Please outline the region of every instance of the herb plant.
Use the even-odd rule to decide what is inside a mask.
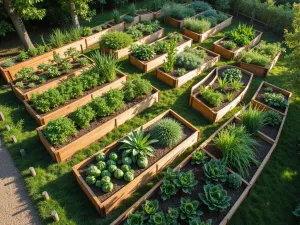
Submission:
[[[171,196],[176,195],[178,190],[177,186],[172,182],[170,180],[166,179],[160,187],[161,196],[162,200],[166,200],[171,198]]]
[[[265,117],[263,112],[256,107],[252,107],[250,104],[249,108],[245,109],[241,114],[240,117],[242,121],[242,123],[250,134],[256,134],[265,124]]]
[[[159,208],[159,204],[158,200],[146,200],[144,204],[142,205],[143,211],[144,211],[146,215],[153,215],[157,212]]]
[[[200,91],[200,93],[202,96],[211,106],[216,107],[220,106],[224,99],[223,100],[223,95],[219,92],[218,92],[211,88],[206,88],[202,87]]]
[[[267,104],[269,106],[277,108],[285,109],[287,105],[287,101],[284,96],[280,93],[264,93],[263,96],[264,100]]]
[[[102,45],[106,48],[112,49],[113,50],[117,50],[130,46],[133,42],[133,41],[132,37],[128,34],[123,32],[115,31],[114,32],[110,32],[102,36],[101,40],[100,41],[100,45]]]
[[[131,54],[136,58],[143,61],[147,61],[154,57],[155,55],[154,47],[151,45],[145,44],[141,44],[139,45],[133,45],[131,48],[132,53]]]
[[[241,187],[242,183],[242,178],[239,174],[235,173],[231,173],[228,177],[228,184],[231,188],[235,189],[239,189]]]
[[[207,20],[199,20],[195,18],[187,18],[185,19],[184,20],[184,27],[187,29],[197,33],[203,33],[208,30],[209,30],[211,26],[211,22]]]
[[[137,213],[129,214],[127,219],[125,223],[125,225],[143,225],[144,223],[144,215],[145,214],[141,213],[135,212]]]
[[[192,16],[196,13],[194,9],[186,7],[186,6],[180,4],[172,3],[168,3],[163,6],[162,11],[166,18],[167,17],[171,17],[177,19],[183,20],[184,19]]]
[[[241,80],[243,75],[240,69],[234,68],[229,68],[231,69],[226,69],[221,75],[222,78],[230,82],[232,82],[238,80],[240,81]]]
[[[282,118],[279,113],[271,110],[264,113],[264,115],[265,123],[271,126],[277,126],[281,124],[282,120]]]

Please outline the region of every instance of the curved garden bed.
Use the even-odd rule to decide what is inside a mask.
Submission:
[[[212,122],[217,122],[231,110],[237,106],[241,102],[248,90],[252,81],[253,74],[245,70],[243,70],[233,66],[224,66],[216,68],[212,71],[202,80],[191,89],[190,102],[190,106],[202,113],[202,115],[209,119]],[[227,81],[223,74],[226,70],[235,71],[240,71],[239,76],[236,80]],[[240,87],[233,88],[231,82],[235,82],[240,83]],[[220,82],[225,80],[228,84],[224,86],[224,88],[220,86]],[[211,91],[211,93],[206,93],[207,89]],[[217,98],[217,102],[213,101]]]
[[[121,204],[125,200],[137,189],[148,182],[154,175],[158,173],[170,164],[176,158],[189,147],[196,143],[199,137],[199,131],[193,126],[177,114],[171,110],[168,110],[145,124],[141,128],[135,130],[140,133],[140,129],[144,130],[145,134],[151,133],[151,129],[156,123],[165,119],[171,119],[180,124],[183,130],[182,136],[177,140],[175,145],[171,145],[167,147],[162,147],[154,146],[154,151],[152,156],[147,156],[148,160],[148,164],[145,168],[141,168],[133,164],[132,167],[135,178],[128,183],[122,180],[112,179],[114,185],[110,192],[105,192],[94,185],[88,185],[86,182],[86,173],[88,168],[91,164],[96,162],[96,158],[99,153],[104,153],[107,155],[111,153],[117,153],[119,159],[122,154],[117,150],[121,143],[115,142],[72,168],[78,182],[85,193],[93,203],[97,210],[103,217]]]
[[[200,64],[197,69],[187,70],[185,68],[185,73],[182,75],[177,75],[178,73],[178,69],[182,68],[175,65],[175,67],[172,73],[168,73],[163,70],[163,68],[160,68],[156,69],[156,77],[160,80],[172,87],[175,88],[180,87],[190,80],[197,76],[204,71],[214,66],[220,60],[220,56],[217,54],[206,49],[201,47],[198,47],[194,49],[205,51],[204,52],[206,53],[203,59],[203,63]],[[185,52],[184,50],[183,53]]]

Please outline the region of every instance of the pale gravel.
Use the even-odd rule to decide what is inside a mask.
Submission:
[[[5,147],[2,140],[0,138],[0,224],[7,225],[42,225],[37,212],[28,196],[24,183],[23,179],[19,171],[15,166],[13,161],[9,153]]]

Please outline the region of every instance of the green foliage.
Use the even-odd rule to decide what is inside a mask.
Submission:
[[[114,187],[113,183],[109,182],[107,182],[102,185],[102,190],[105,192],[111,192],[112,191]]]
[[[45,127],[43,130],[43,133],[46,139],[53,145],[57,145],[62,144],[68,141],[68,140],[72,135],[76,134],[77,131],[73,122],[73,121],[66,117],[62,117],[55,120],[50,121]]]
[[[159,204],[158,200],[146,200],[144,204],[142,206],[143,210],[146,214],[147,215],[153,215],[157,212],[159,208]]]
[[[252,26],[248,26],[245,24],[239,24],[238,28],[232,30],[226,33],[225,36],[233,41],[239,46],[244,46],[248,45],[255,36],[255,32]]]
[[[195,175],[194,174],[191,170],[187,172],[179,172],[177,173],[177,177],[174,181],[175,185],[179,188],[185,193],[192,194],[192,192],[191,192],[197,184],[199,182],[195,179]]]
[[[285,50],[281,48],[281,43],[277,42],[278,43],[266,43],[265,41],[261,41],[259,45],[255,48],[256,51],[263,55],[266,55],[270,57],[271,58],[273,58],[280,52]]]
[[[32,77],[34,76],[34,69],[31,67],[28,68],[24,67],[20,69],[15,75],[15,76],[18,80],[27,81],[29,82],[32,81]]]
[[[120,169],[116,169],[114,172],[114,177],[117,179],[122,179],[124,175],[124,172]]]
[[[126,33],[130,35],[134,41],[137,41],[143,37],[143,32],[136,27],[138,26],[130,26],[126,31]]]
[[[248,175],[248,170],[252,164],[257,164],[256,155],[255,157],[254,149],[257,144],[256,140],[252,138],[250,134],[246,132],[246,128],[243,126],[237,126],[233,125],[229,125],[224,129],[220,131],[217,137],[215,137],[213,141],[217,148],[219,148],[222,153],[223,157],[222,159],[225,165],[235,170],[244,177],[244,176]]]
[[[166,16],[164,17],[171,17],[176,19],[180,19],[181,20],[192,16],[196,13],[194,9],[188,7],[180,4],[172,3],[168,3],[164,5],[162,9],[162,13]]]
[[[223,189],[222,185],[218,184],[219,185],[208,184],[204,186],[204,193],[200,193],[199,196],[201,200],[209,209],[209,210],[216,211],[220,211],[224,210],[230,206],[230,201],[231,199],[227,194],[226,190]]]
[[[128,182],[132,181],[134,178],[134,173],[128,171],[126,172],[125,172],[124,176],[124,180]]]
[[[64,45],[65,42],[66,44],[66,36],[60,29],[57,29],[53,30],[52,34],[50,34],[49,39],[50,44],[55,48],[56,48],[60,47]]]
[[[29,1],[19,0],[14,0],[13,2],[12,0],[12,5],[16,10],[19,16],[25,19],[26,20],[33,20],[38,19],[36,20],[41,20],[45,17],[46,13],[46,9],[40,9],[35,6],[44,0],[33,0]]]
[[[269,93],[273,93],[273,91],[274,91],[272,87],[267,87],[263,88],[263,91]]]
[[[226,93],[226,98],[228,102],[232,102],[234,95],[233,96],[234,92],[233,91],[231,92]]]
[[[225,92],[227,87],[229,86],[229,81],[227,79],[223,79],[219,77],[217,78],[219,79],[217,79],[219,87],[222,92]]]
[[[72,47],[70,47],[70,49],[69,47],[65,53],[64,53],[66,57],[68,57],[72,58],[72,59],[75,63],[78,59],[81,53],[76,48]]]
[[[178,190],[177,186],[171,181],[166,179],[162,184],[160,187],[160,192],[162,200],[166,200],[171,198],[171,196],[176,195]]]
[[[122,163],[125,165],[131,165],[132,163],[132,161],[130,157],[123,157],[122,159]]]
[[[64,35],[65,37],[65,41],[66,43],[74,41],[77,41],[81,39],[82,33],[82,29],[80,28],[73,27],[69,30],[66,30],[64,34],[66,35]]]
[[[211,26],[211,22],[205,19],[203,20],[199,20],[195,18],[188,18],[184,19],[184,27],[187,29],[197,33],[203,33],[208,30],[209,30]]]
[[[235,91],[239,91],[240,89],[244,88],[244,84],[239,80],[234,80],[231,82],[230,83],[231,88]]]
[[[106,164],[108,165],[106,166],[116,165],[116,162],[114,160],[108,159],[110,160],[107,160]]]
[[[107,177],[111,177],[111,173],[107,170],[103,170],[101,173],[101,176],[102,178]]]
[[[119,168],[115,165],[111,165],[108,167],[108,171],[112,173],[113,173]]]
[[[141,44],[139,45],[132,45],[131,49],[132,53],[131,54],[136,58],[143,61],[147,61],[154,57],[155,55],[154,47],[151,45],[145,44]]]
[[[231,41],[224,41],[222,44],[224,48],[229,49],[227,50],[232,50],[236,48],[237,46],[235,42]]]
[[[300,204],[299,204],[292,213],[297,217],[300,217]]]
[[[169,166],[166,171],[165,170],[164,175],[166,179],[171,181],[173,182],[177,177],[177,173],[173,171]]]
[[[212,220],[210,219],[206,221],[201,221],[201,219],[195,218],[193,220],[189,221],[189,225],[212,225]]]
[[[117,154],[113,152],[114,153],[110,153],[109,156],[110,159],[116,161],[118,160],[118,155]]]
[[[100,176],[101,172],[95,165],[90,165],[86,172],[88,176],[92,176],[96,177]]]
[[[71,117],[75,124],[79,126],[80,128],[84,128],[89,126],[91,121],[96,117],[95,112],[91,107],[87,105],[87,106],[77,108],[77,110],[72,113],[71,116]]]
[[[82,27],[81,30],[81,36],[85,37],[89,36],[93,34],[92,28],[88,27]]]
[[[91,64],[89,60],[86,58],[82,58],[84,57],[80,58],[76,61],[80,64],[80,67],[86,67]]]
[[[128,11],[130,16],[134,17],[136,13],[136,7],[134,3],[130,4],[128,7]]]
[[[176,57],[176,60],[175,65],[179,67],[184,68],[189,71],[198,68],[203,64],[204,60],[204,58],[206,55],[205,51],[197,49],[187,48],[184,51]]]
[[[195,219],[195,218],[199,218],[203,213],[202,211],[198,209],[200,202],[196,200],[191,201],[190,199],[181,198],[180,205],[180,218],[183,220],[189,221]]]
[[[271,126],[279,126],[281,124],[282,120],[282,118],[278,112],[271,110],[268,111],[264,113],[264,117],[265,123]]]
[[[23,51],[20,51],[18,56],[17,57],[20,62],[22,62],[28,59],[29,57],[27,53],[28,52],[26,52],[22,50]]]
[[[287,105],[287,101],[284,96],[280,93],[264,93],[263,96],[264,100],[267,104],[269,106],[277,108],[285,109]]]
[[[122,17],[122,21],[126,22],[127,23],[133,23],[135,18],[134,17],[129,15],[126,15]]]
[[[203,163],[204,163],[207,158],[207,157],[204,152],[203,150],[196,150],[193,154],[191,160],[191,164],[193,165],[197,164],[195,165],[199,165]]]
[[[135,212],[137,213],[129,214],[127,219],[125,223],[125,225],[143,225],[144,223],[144,217],[143,213],[141,213]]]
[[[167,53],[170,47],[170,42],[169,42],[165,40],[161,40],[163,41],[159,41],[155,42],[154,47],[155,52],[158,53]]]
[[[228,184],[231,188],[235,189],[239,189],[241,187],[242,183],[242,178],[239,174],[235,173],[231,173],[228,177]]]
[[[98,161],[96,165],[98,169],[102,171],[106,169],[106,163],[103,161]],[[96,159],[97,161],[97,158]]]
[[[167,147],[176,145],[181,139],[183,136],[183,128],[181,124],[175,120],[170,118],[163,118],[152,126],[150,130],[150,134],[151,138],[158,140],[157,146],[158,145],[162,147]]]
[[[138,158],[150,156],[153,156],[153,153],[155,150],[151,145],[159,141],[154,139],[150,140],[149,141],[150,135],[148,135],[144,136],[144,132],[142,128],[138,131],[132,131],[132,133],[119,141],[122,145],[120,146],[119,150],[122,151],[122,157],[127,157],[127,156],[131,157],[131,158],[133,162],[137,162]]]
[[[155,214],[151,215],[149,221],[149,225],[166,225],[165,215],[161,212],[156,212]]]
[[[100,39],[100,44],[107,48],[114,50],[117,50],[128,47],[129,45],[133,43],[133,41],[132,37],[128,34],[123,32],[117,31],[112,31],[114,32],[110,32],[102,36],[101,41]]]
[[[252,64],[264,67],[270,65],[270,64],[272,60],[269,56],[262,54],[254,50],[249,50],[251,51],[243,51],[241,57],[241,61],[250,64]]]
[[[209,9],[211,9],[210,3],[209,5],[207,2],[201,1],[195,1],[191,3],[188,6],[188,7],[193,9],[197,12],[201,12],[205,11]]]
[[[177,68],[176,72],[175,70],[175,75],[178,76],[182,76],[186,74],[187,72],[185,68]]]
[[[33,57],[38,55],[38,51],[37,48],[32,48],[27,51],[27,52],[30,57]]]
[[[222,79],[224,79],[230,82],[232,82],[236,80],[240,80],[239,81],[242,79],[243,75],[241,70],[237,68],[229,68],[231,69],[226,69],[221,75]]]
[[[142,169],[144,169],[148,167],[148,159],[146,157],[142,156],[143,157],[139,157],[137,161],[137,166]]]
[[[121,166],[121,169],[124,173],[129,172],[130,172],[131,168],[130,165],[125,164]],[[127,158],[129,158],[131,160],[128,156]]]
[[[15,65],[15,62],[11,59],[10,59],[6,61],[1,64],[1,67],[7,68]]]
[[[200,93],[201,95],[211,106],[216,107],[220,106],[223,100],[223,95],[221,93],[217,92],[213,89],[211,88],[207,88],[201,87]]]
[[[263,112],[257,107],[252,107],[250,104],[249,108],[245,109],[240,115],[241,120],[247,131],[251,134],[255,134],[262,128],[263,128],[266,123],[265,122],[265,117]]]
[[[228,11],[226,10],[230,9],[230,0],[215,0],[214,3],[215,8],[218,10],[223,11]]]
[[[177,45],[175,40],[170,40],[170,44],[167,53],[167,57],[162,66],[165,72],[169,73],[173,72],[175,61],[176,63],[176,47]]]
[[[92,185],[96,183],[96,178],[93,176],[87,176],[85,180],[88,185]]]
[[[167,38],[168,36],[168,41],[173,41],[173,40],[177,43],[181,42],[183,39],[183,38],[182,34],[174,32],[172,33],[168,33],[168,34]]]
[[[112,17],[115,24],[119,24],[121,19],[121,16],[119,10],[115,9],[112,11]]]
[[[97,153],[96,160],[97,161],[99,162],[100,161],[105,161],[106,157],[105,153],[99,153],[98,155]]]
[[[179,209],[175,208],[173,208],[169,207],[168,209],[168,213],[166,215],[166,220],[168,225],[178,225],[177,219],[179,218],[180,212],[179,214]]]
[[[214,159],[211,159],[209,162],[205,163],[203,168],[206,182],[209,183],[216,183],[225,182],[227,179],[227,172],[226,167],[222,162],[222,161]]]
[[[3,20],[1,20],[0,23],[0,37],[4,37],[8,34],[7,33],[13,32],[14,30],[14,29],[11,24]]]

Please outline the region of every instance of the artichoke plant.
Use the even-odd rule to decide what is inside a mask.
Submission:
[[[227,179],[227,171],[225,166],[220,160],[212,159],[208,162],[209,163],[204,164],[203,171],[204,169],[205,180],[209,183],[211,183],[216,182],[214,183],[225,182]]]
[[[166,216],[166,220],[168,225],[178,225],[179,223],[177,221],[179,217],[179,210],[175,208],[170,208],[169,207],[168,212]]]
[[[160,185],[161,196],[162,200],[166,200],[171,198],[172,195],[176,195],[176,194],[178,190],[175,184],[169,180],[165,180],[161,186]]]
[[[174,181],[174,182],[178,188],[181,188],[184,193],[186,193],[191,194],[191,190],[193,189],[196,184],[197,186],[198,181],[195,180],[195,176],[193,172],[191,171],[187,171],[189,172],[178,172],[177,177]]]
[[[200,201],[194,200],[192,201],[188,199],[182,198],[181,197],[180,214],[180,218],[183,220],[192,220],[196,218],[200,218],[200,216],[204,213],[200,210],[198,210],[199,202]]]

